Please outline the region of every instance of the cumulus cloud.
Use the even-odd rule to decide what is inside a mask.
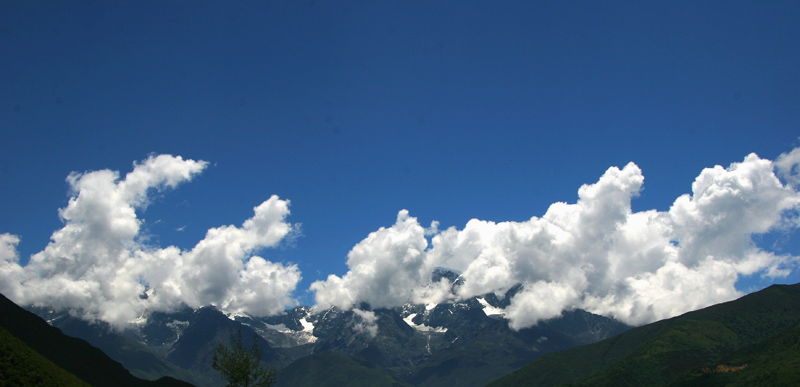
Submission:
[[[417,218],[409,217],[408,210],[399,211],[395,225],[388,228],[381,228],[356,245],[348,254],[347,264],[350,269],[343,277],[329,275],[326,281],[315,281],[310,288],[315,291],[317,305],[323,308],[331,306],[348,309],[357,303],[366,302],[375,308],[390,307],[403,304],[410,299],[414,288],[429,278],[433,267],[426,264],[424,251],[428,244],[423,227],[419,225]]]
[[[172,188],[190,180],[208,166],[205,161],[184,160],[179,156],[157,155],[135,164],[133,170],[121,179],[118,172],[107,170],[71,174],[68,178],[72,193],[67,206],[58,212],[65,226],[52,234],[51,241],[43,251],[33,255],[26,266],[20,266],[15,247],[20,239],[9,234],[0,235],[0,289],[17,303],[46,305],[62,309],[69,309],[86,318],[101,319],[116,325],[121,325],[138,317],[147,310],[168,310],[184,304],[194,307],[212,304],[227,312],[247,311],[259,315],[274,313],[295,302],[290,296],[301,276],[296,266],[270,262],[252,254],[259,249],[274,246],[297,230],[284,220],[289,213],[289,202],[273,196],[254,209],[254,216],[238,227],[232,225],[209,229],[203,240],[187,252],[173,246],[162,248],[147,245],[140,240],[141,221],[135,212],[148,206],[151,192]]]
[[[8,278],[21,278],[23,272],[22,268],[19,264],[19,259],[16,247],[20,240],[18,236],[5,233],[0,235],[0,293],[13,300],[19,298],[19,291],[18,287],[3,279]]]
[[[579,308],[614,317],[631,324],[642,324],[741,296],[734,286],[740,275],[785,276],[797,265],[797,257],[765,251],[754,243],[753,236],[777,230],[797,227],[796,217],[800,199],[795,187],[800,151],[796,149],[772,162],[752,154],[726,168],[717,166],[703,170],[691,186],[692,193],[679,196],[668,211],[631,211],[631,202],[642,190],[644,177],[639,167],[631,162],[623,168],[611,167],[594,183],[579,187],[577,203],[553,203],[542,217],[535,217],[523,222],[495,222],[472,219],[460,230],[454,227],[439,232],[438,225],[425,229],[406,210],[400,211],[395,225],[374,232],[354,247],[347,259],[349,270],[343,277],[333,275],[312,285],[318,305],[348,308],[365,301],[374,307],[391,307],[410,301],[462,299],[491,292],[501,294],[516,284],[523,284],[522,290],[512,297],[506,315],[514,329],[530,326],[541,320],[560,315],[563,310]],[[434,267],[448,267],[461,272],[463,283],[453,294],[449,283],[430,284],[430,273]],[[433,236],[429,245],[425,236]]]
[[[580,295],[579,290],[567,283],[538,281],[532,284],[526,285],[524,289],[511,298],[511,303],[506,310],[506,316],[510,321],[511,328],[519,329],[536,324],[540,320],[559,316],[563,310],[576,303]]]
[[[691,186],[691,192],[676,198],[668,211],[632,211],[631,203],[644,187],[644,175],[636,164],[610,168],[594,183],[580,186],[576,203],[554,202],[542,216],[519,222],[497,222],[473,219],[461,228],[442,229],[435,220],[426,229],[404,209],[399,212],[394,224],[371,233],[347,254],[348,272],[342,276],[332,275],[311,285],[318,307],[354,308],[366,302],[373,308],[396,307],[409,301],[426,304],[467,298],[492,292],[499,295],[518,284],[523,284],[504,312],[514,330],[524,328],[573,308],[581,308],[639,325],[740,296],[734,285],[742,275],[784,277],[797,268],[798,257],[766,250],[754,243],[754,236],[777,231],[791,232],[799,226],[800,195],[797,191],[800,147],[769,161],[752,153],[739,162],[702,170]],[[148,206],[153,193],[177,187],[203,171],[208,163],[161,154],[134,164],[133,170],[125,176],[110,170],[74,173],[67,178],[72,193],[67,206],[58,211],[65,226],[52,234],[50,243],[23,267],[16,250],[20,237],[0,233],[0,291],[17,303],[45,305],[72,310],[87,318],[98,318],[120,326],[150,310],[166,311],[184,304],[193,307],[212,304],[229,313],[274,314],[295,303],[292,294],[302,276],[296,265],[271,262],[257,255],[262,250],[298,236],[298,226],[288,223],[289,201],[273,196],[253,209],[253,215],[239,226],[229,225],[209,229],[204,238],[189,250],[149,245],[141,232],[142,222],[136,214]],[[431,273],[440,266],[461,272],[457,287],[446,278],[431,283]],[[373,312],[357,310],[363,332],[372,335],[377,329]]]

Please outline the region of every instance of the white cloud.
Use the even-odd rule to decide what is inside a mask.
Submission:
[[[439,233],[439,222],[437,221],[432,221],[430,227],[426,229],[425,230],[425,235],[427,236],[431,236],[435,235]]]
[[[366,334],[371,338],[375,338],[378,332],[377,317],[375,313],[371,311],[366,311],[358,309],[353,309],[353,312],[359,317],[361,321],[355,324],[354,327],[355,331]]]
[[[371,233],[348,253],[348,273],[312,283],[318,308],[334,306],[350,310],[364,301],[374,308],[399,306],[408,301],[429,304],[494,292],[500,294],[518,283],[524,285],[505,312],[513,329],[528,326],[572,308],[582,308],[637,325],[738,297],[735,284],[741,275],[786,276],[798,267],[798,257],[765,250],[752,241],[754,236],[775,231],[791,232],[799,226],[800,195],[796,189],[800,150],[795,149],[772,162],[752,154],[726,168],[717,166],[703,170],[691,186],[691,193],[678,197],[668,211],[632,211],[631,202],[643,188],[644,176],[636,164],[610,168],[594,183],[579,187],[577,203],[553,203],[544,215],[521,222],[496,222],[472,219],[462,228],[439,229],[438,221],[425,228],[405,210],[400,211],[394,224]],[[27,266],[21,266],[16,248],[21,239],[11,234],[0,234],[0,290],[15,302],[81,310],[84,316],[120,324],[135,319],[146,310],[168,310],[183,304],[194,307],[213,304],[228,313],[272,314],[296,303],[291,294],[302,277],[296,265],[269,262],[256,254],[262,249],[294,239],[300,227],[286,222],[290,202],[273,196],[254,208],[254,215],[240,224],[212,228],[191,250],[148,245],[141,233],[142,222],[136,214],[148,205],[152,192],[175,187],[199,174],[208,163],[161,154],[134,164],[134,169],[123,178],[116,172],[107,170],[71,174],[68,178],[72,193],[68,205],[58,212],[65,226],[54,232],[46,249],[32,256]],[[453,294],[450,280],[431,283],[431,274],[437,266],[460,271],[462,283]],[[370,314],[362,311],[363,330],[371,334]]]
[[[761,159],[752,153],[741,163],[734,163],[727,169],[720,166],[705,169],[692,185],[693,195],[684,195],[678,198],[668,212],[673,225],[674,236],[680,243],[679,261],[692,265],[710,255],[729,262],[738,262],[746,258],[745,254],[752,244],[751,235],[764,233],[782,225],[782,218],[785,211],[796,207],[800,201],[796,191],[790,187],[782,185],[773,172],[773,164],[768,160]]]
[[[210,229],[204,238],[190,251],[182,251],[175,247],[160,248],[146,245],[139,239],[141,223],[135,211],[149,205],[149,192],[172,188],[191,179],[207,166],[205,161],[183,160],[180,156],[158,155],[134,164],[134,169],[121,180],[117,172],[106,170],[71,174],[68,178],[72,192],[68,205],[59,211],[65,227],[53,233],[51,241],[44,250],[32,256],[27,266],[20,266],[14,249],[19,240],[5,233],[0,241],[0,289],[16,302],[23,304],[38,304],[74,310],[87,318],[98,318],[117,325],[133,320],[147,310],[166,310],[184,304],[195,307],[212,303],[227,312],[240,312],[244,310],[261,315],[278,312],[295,302],[290,296],[301,276],[296,266],[270,262],[251,254],[261,248],[274,246],[297,230],[286,221],[289,202],[274,196],[254,208],[254,216],[243,223],[242,227],[226,226]]]
[[[412,290],[411,302],[418,304],[439,304],[454,298],[451,292],[453,284],[446,278],[442,278],[437,282],[432,282],[426,285],[418,286]]]
[[[542,320],[560,316],[563,310],[577,303],[581,291],[565,283],[539,281],[525,286],[524,290],[513,296],[510,304],[506,311],[506,316],[510,321],[511,328],[519,329],[533,325]]]
[[[800,196],[792,185],[781,183],[773,169],[791,183],[789,171],[797,171],[800,151],[794,150],[774,163],[752,154],[726,168],[719,166],[703,170],[692,185],[692,193],[677,198],[669,211],[631,211],[631,200],[639,194],[644,182],[642,172],[633,162],[622,168],[610,167],[596,183],[580,187],[576,204],[554,203],[541,218],[534,217],[524,222],[495,222],[471,219],[462,230],[452,227],[434,234],[429,247],[424,239],[426,232],[404,209],[394,226],[373,233],[353,249],[348,257],[349,272],[342,277],[333,276],[313,284],[319,304],[347,308],[364,301],[378,307],[396,306],[410,300],[423,301],[465,298],[491,292],[503,292],[516,284],[523,283],[523,290],[512,298],[506,311],[512,327],[518,329],[558,315],[565,309],[581,308],[615,317],[632,324],[641,324],[735,298],[741,294],[734,288],[739,275],[785,276],[797,264],[797,258],[761,250],[753,241],[753,236],[776,230],[797,227],[793,217],[800,206]],[[437,265],[461,271],[464,282],[455,295],[450,293],[448,284],[429,284],[429,272]],[[438,230],[438,224],[426,231]]]
[[[679,262],[669,261],[654,272],[645,272],[622,279],[623,285],[620,290],[610,292],[604,296],[598,292],[587,294],[580,306],[601,314],[616,316],[631,324],[642,324],[674,316],[681,313],[733,299],[740,295],[734,287],[738,274],[731,264],[714,260],[710,257],[703,260],[696,266],[690,268]]]
[[[800,146],[787,153],[782,154],[776,159],[775,164],[779,176],[783,178],[792,185],[796,187],[796,186],[800,185]]]
[[[19,264],[19,259],[16,247],[20,243],[20,238],[15,235],[5,233],[0,235],[0,293],[13,300],[20,298],[18,286],[15,286],[11,279],[17,279],[22,277],[23,273],[22,267]]]
[[[268,284],[270,277],[279,277],[279,281],[287,281],[292,283],[292,290],[299,279],[299,273],[295,266],[285,267],[279,264],[269,264],[259,257],[249,257],[250,253],[259,248],[274,246],[292,231],[292,226],[284,222],[284,218],[289,214],[288,201],[280,200],[277,196],[273,196],[254,209],[255,215],[244,222],[241,228],[230,225],[208,230],[205,237],[192,250],[182,254],[184,270],[179,270],[180,276],[173,279],[185,285],[181,287],[183,301],[192,306],[214,304],[224,308],[235,307],[237,312],[241,312],[244,305],[252,304],[252,302],[242,302],[254,295],[253,290],[248,292],[249,296],[238,293],[243,283],[260,284],[273,287],[277,284]],[[276,311],[275,307],[270,308],[265,305],[259,308],[267,308],[267,313]],[[274,303],[270,300],[262,300],[269,305]],[[286,285],[277,285],[278,289],[284,289]],[[246,268],[243,264],[249,259]],[[283,303],[277,310],[283,308]]]
[[[319,307],[325,308],[331,306],[348,309],[358,302],[366,302],[375,308],[389,307],[403,304],[410,299],[415,288],[424,284],[429,280],[433,267],[426,264],[424,251],[428,243],[425,237],[425,229],[419,225],[416,218],[409,217],[405,209],[398,213],[396,222],[392,227],[379,229],[360,242],[349,252],[347,264],[350,269],[342,278],[331,274],[326,281],[316,281],[310,286],[316,293],[316,300]]]

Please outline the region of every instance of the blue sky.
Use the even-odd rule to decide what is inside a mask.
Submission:
[[[692,193],[692,183],[703,169],[742,161],[750,152],[770,161],[800,145],[800,5],[796,2],[481,2],[179,2],[43,2],[5,1],[0,7],[0,233],[19,235],[17,249],[21,265],[48,245],[52,233],[64,226],[58,212],[70,199],[68,174],[107,169],[125,174],[150,155],[169,154],[210,163],[189,182],[153,195],[150,205],[137,211],[149,246],[192,249],[211,227],[242,224],[258,205],[274,194],[291,201],[288,223],[300,224],[301,236],[255,252],[269,261],[296,265],[302,276],[293,295],[303,304],[315,301],[309,284],[348,273],[347,253],[373,231],[394,225],[399,211],[405,208],[424,228],[438,220],[440,229],[463,229],[470,219],[523,222],[544,215],[553,202],[576,203],[580,186],[595,183],[611,167],[636,163],[645,179],[640,195],[632,200],[632,211],[668,211],[678,196]],[[796,227],[755,237],[756,244],[779,254],[800,255]],[[774,282],[798,282],[797,269],[787,277],[763,279],[757,274],[736,286],[744,291]]]

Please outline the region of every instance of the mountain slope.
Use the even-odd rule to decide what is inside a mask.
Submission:
[[[154,380],[164,376],[168,376],[197,384],[198,380],[192,373],[170,363],[144,345],[132,338],[110,327],[106,322],[88,322],[79,318],[72,317],[67,314],[61,314],[50,323],[61,330],[66,335],[83,339],[93,346],[101,350],[111,358],[119,362],[136,377],[148,380]],[[44,313],[38,313],[41,317]]]
[[[455,328],[446,332],[445,339],[450,345],[429,357],[409,379],[410,383],[420,386],[456,385],[463,386],[481,386],[492,380],[515,370],[532,360],[547,353],[555,352],[594,342],[623,332],[630,328],[622,323],[580,310],[565,312],[561,317],[541,322],[536,326],[518,331],[511,330],[505,320],[467,312],[460,317],[458,311],[453,313],[454,317],[466,320],[459,324],[454,322]]]
[[[0,294],[0,326],[23,342],[28,346],[63,369],[75,375],[95,387],[106,386],[134,387],[143,386],[190,386],[190,384],[166,377],[153,382],[147,381],[134,377],[119,363],[111,359],[101,351],[83,340],[64,335],[58,328],[51,327],[48,323],[34,314],[23,309],[15,304],[4,296]]]
[[[706,386],[739,386],[743,387],[756,386],[796,386],[800,381],[800,327],[757,344],[747,347],[727,357],[721,362],[713,366],[696,369],[681,376],[671,386],[701,387]]]
[[[278,372],[275,387],[301,387],[305,386],[312,387],[341,387],[345,386],[374,387],[402,387],[408,385],[398,382],[379,367],[365,360],[333,352],[322,352],[299,359],[284,369]]]
[[[0,326],[0,386],[32,386],[53,387],[57,386],[76,387],[91,387],[86,382],[56,365],[30,348],[3,328]]]
[[[334,308],[301,316],[307,326],[312,326],[316,341],[310,344],[312,353],[331,351],[366,359],[383,368],[398,381],[422,387],[443,385],[480,386],[522,366],[531,360],[546,353],[562,350],[589,343],[623,332],[631,327],[617,321],[579,310],[564,313],[561,317],[541,322],[538,326],[517,331],[512,330],[505,319],[498,313],[512,294],[506,294],[502,299],[491,294],[458,302],[426,305],[408,304],[399,308],[370,310],[369,305],[360,305],[359,312],[338,310]],[[367,321],[361,316],[366,314],[371,316],[374,331],[370,334]],[[284,326],[294,325],[284,320]]]
[[[612,385],[626,385],[637,386],[664,385],[673,381],[681,374],[693,368],[711,366],[738,350],[761,342],[786,332],[800,324],[800,284],[794,285],[775,285],[759,292],[747,295],[737,300],[717,305],[630,330],[618,336],[593,344],[543,356],[517,371],[490,384],[490,386],[545,386],[576,383],[595,386]]]
[[[205,378],[205,385],[218,385],[223,382],[218,372],[211,368],[213,353],[218,343],[230,345],[232,336],[241,328],[244,347],[248,348],[252,346],[255,332],[249,327],[230,319],[213,307],[205,307],[195,310],[189,318],[185,327],[172,347],[166,358],[170,362]],[[259,342],[262,346],[262,362],[268,364],[278,361],[280,356],[276,351],[272,349],[267,341],[260,337]]]
[[[211,368],[212,354],[218,343],[229,344],[231,335],[241,328],[245,345],[249,347],[252,343],[254,331],[249,327],[231,319],[213,307],[205,307],[195,310],[185,308],[172,313],[156,312],[122,330],[117,330],[103,322],[88,322],[80,318],[71,316],[68,312],[53,312],[43,308],[29,308],[34,312],[41,316],[68,335],[85,340],[103,351],[138,377],[149,379],[168,376],[187,381],[199,386],[213,387],[224,383],[219,374]],[[267,341],[260,338],[262,346],[262,361],[274,367],[274,363],[287,364],[294,358],[284,360],[285,356],[272,349]]]

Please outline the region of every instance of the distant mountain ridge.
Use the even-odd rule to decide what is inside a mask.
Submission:
[[[544,386],[559,385],[614,386],[797,385],[800,377],[800,285],[775,285],[742,298],[636,328],[581,310],[565,311],[561,316],[515,332],[501,314],[512,296],[523,288],[514,286],[503,296],[488,294],[461,301],[436,304],[407,304],[396,308],[373,309],[365,303],[350,311],[331,308],[322,310],[301,306],[270,317],[224,314],[214,307],[186,308],[170,313],[154,312],[120,332],[101,322],[90,323],[61,312],[32,308],[54,326],[96,345],[138,376],[153,380],[165,374],[204,387],[222,384],[218,374],[209,367],[215,344],[227,342],[234,331],[241,329],[247,342],[256,335],[263,340],[263,363],[278,369],[277,386],[334,386],[351,380],[365,386],[482,386]],[[53,329],[34,315],[3,312],[3,324],[40,330]],[[432,280],[446,278],[456,287],[460,286],[458,273],[439,268],[432,274]],[[120,364],[113,362],[101,369],[120,370]],[[142,385],[142,381],[99,385]],[[20,309],[6,299],[5,308]],[[156,385],[169,383],[170,379],[161,379]]]
[[[211,354],[216,343],[228,341],[230,334],[241,327],[246,339],[257,333],[265,342],[262,355],[265,364],[278,369],[279,381],[288,380],[283,370],[295,370],[294,375],[304,375],[292,363],[313,355],[299,364],[318,367],[340,363],[352,372],[362,371],[374,376],[387,375],[396,383],[418,386],[454,385],[479,386],[516,369],[543,354],[594,342],[623,332],[631,327],[617,321],[580,310],[568,311],[558,318],[542,322],[535,327],[514,331],[498,312],[508,305],[508,299],[521,289],[515,286],[502,297],[490,294],[461,301],[427,305],[411,304],[389,309],[373,309],[364,303],[355,310],[326,309],[318,310],[303,306],[290,309],[279,315],[262,318],[244,315],[227,316],[211,306],[194,310],[187,308],[171,313],[152,313],[123,332],[116,332],[104,323],[91,323],[60,313],[38,308],[32,309],[66,332],[94,343],[141,377],[156,378],[154,370],[203,386],[212,386],[222,382],[211,368]],[[455,287],[460,286],[459,274],[440,267],[432,273],[432,282],[446,277]],[[364,364],[375,365],[381,372],[376,373]],[[328,352],[336,353],[342,356],[320,355]],[[295,385],[303,385],[301,381],[294,380]]]

